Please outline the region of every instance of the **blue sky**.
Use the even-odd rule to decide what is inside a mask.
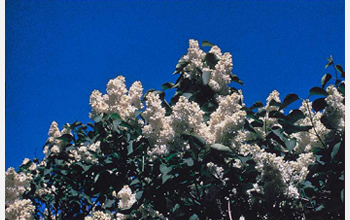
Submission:
[[[220,2],[210,1],[166,2],[86,1],[88,2],[6,0],[6,30],[5,39],[6,43],[5,74],[6,82],[5,167],[18,167],[24,158],[43,157],[42,148],[47,138],[47,133],[51,123],[54,119],[61,128],[65,123],[79,120],[85,123],[89,121],[89,97],[94,88],[104,92],[108,80],[120,75],[125,75],[128,87],[136,80],[140,80],[146,90],[150,88],[160,89],[162,83],[176,80],[176,76],[171,75],[179,58],[187,51],[188,39],[207,40],[216,44],[224,51],[228,51],[233,55],[234,71],[246,85],[242,87],[245,103],[249,106],[256,101],[264,101],[272,90],[277,89],[283,97],[289,93],[295,93],[302,97],[306,98],[311,87],[320,85],[320,77],[331,70],[325,70],[326,59],[332,53],[336,63],[344,64],[345,54],[345,2],[336,0],[330,1],[244,1]]]

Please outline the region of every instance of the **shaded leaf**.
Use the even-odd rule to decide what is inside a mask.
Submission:
[[[345,94],[345,85],[343,81],[339,86],[338,89],[344,96]]]
[[[295,133],[303,131],[308,131],[313,127],[311,126],[303,126],[293,125],[292,123],[284,121],[283,119],[281,122],[280,120],[280,123],[282,126],[284,130],[287,134]]]
[[[176,66],[176,69],[173,74],[176,74],[183,70],[190,62],[184,59],[184,56],[182,56],[178,62]]]
[[[204,40],[203,42],[202,40],[202,46],[204,47],[209,46],[210,47],[214,46],[214,44],[208,41]]]
[[[286,120],[294,124],[297,121],[301,119],[305,118],[305,117],[301,110],[297,109],[294,110],[288,114],[285,118]]]
[[[314,87],[309,90],[309,94],[310,96],[313,95],[317,95],[326,96],[329,94],[322,88],[318,87]]]
[[[295,148],[296,144],[296,138],[291,138],[293,139],[288,140],[290,139],[284,139],[284,142],[286,147],[290,152]]]
[[[219,151],[230,152],[232,152],[231,148],[230,148],[227,146],[220,144],[216,143],[216,144],[211,145],[211,148]]]
[[[288,105],[294,102],[300,98],[295,94],[288,94],[285,98],[280,107],[279,106],[279,110],[286,108]]]
[[[332,76],[328,73],[326,74],[321,78],[321,82],[322,88],[324,88],[326,84],[332,77]]]
[[[339,64],[335,66],[335,69],[340,73],[343,78],[345,78],[345,72],[343,70],[342,66]]]
[[[219,60],[215,54],[211,53],[207,53],[204,59],[208,66],[212,69],[214,69],[216,64],[217,64]]]
[[[325,68],[327,68],[331,65],[333,64],[333,59],[331,54],[330,57],[331,58],[327,58],[328,62],[325,66]]]
[[[327,105],[326,100],[325,102],[325,98],[319,98],[315,100],[314,101],[312,104],[312,109],[313,109],[317,112],[323,110]]]
[[[162,89],[165,90],[173,88],[175,84],[171,82],[167,82],[163,84],[162,85]]]
[[[331,154],[331,159],[334,159],[335,156],[338,152],[341,145],[341,142],[338,143],[333,146],[333,148]]]
[[[237,75],[233,74],[232,76],[231,74],[231,79],[232,81],[240,84],[240,85],[244,85],[244,83],[239,79]]]
[[[187,158],[183,160],[185,161],[183,162],[187,163],[188,166],[193,166],[194,164],[194,162],[192,158]]]
[[[256,101],[250,108],[250,110],[253,110],[257,108],[264,107],[263,103],[259,101]]]
[[[211,75],[211,72],[209,71],[204,71],[202,74],[202,80],[204,85],[208,85]]]

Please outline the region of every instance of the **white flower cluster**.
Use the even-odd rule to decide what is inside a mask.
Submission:
[[[299,155],[297,161],[288,161],[284,160],[284,157],[271,153],[266,152],[257,145],[247,145],[242,145],[241,154],[246,155],[251,154],[253,159],[256,161],[256,169],[261,172],[261,176],[258,180],[258,182],[264,179],[269,179],[282,178],[276,182],[282,183],[280,187],[283,188],[285,195],[291,197],[298,198],[299,194],[296,193],[295,190],[298,184],[304,181],[309,171],[308,166],[315,161],[312,153],[303,153]],[[275,172],[266,172],[266,167],[270,167]],[[266,175],[273,175],[273,177],[269,177]],[[278,172],[278,175],[275,173]]]
[[[219,99],[219,107],[210,115],[210,119],[207,126],[203,124],[199,134],[204,137],[208,144],[220,143],[229,146],[233,149],[239,149],[239,146],[245,141],[246,137],[246,133],[244,130],[244,125],[246,116],[246,112],[240,109],[243,107],[240,103],[243,98],[241,92],[239,93],[234,93],[230,95],[221,97]]]
[[[83,145],[78,147],[75,149],[69,150],[69,152],[68,154],[70,158],[69,163],[72,164],[70,163],[81,161],[88,164],[97,164],[98,162],[98,158],[92,153],[99,153],[101,152],[100,145],[100,141],[96,141],[98,142],[92,143],[88,146]]]
[[[103,95],[100,91],[96,90],[93,91],[90,97],[90,105],[92,108],[92,112],[90,115],[92,118],[103,113],[116,113],[125,121],[134,121],[135,119],[134,113],[143,107],[141,101],[143,90],[142,84],[138,81],[133,83],[128,91],[125,84],[125,79],[123,76],[119,76],[114,79],[109,81],[107,85],[107,94]]]
[[[5,215],[6,219],[33,219],[33,215],[35,210],[35,207],[30,200],[26,199],[22,199],[22,195],[27,191],[30,191],[30,182],[32,179],[32,174],[24,174],[23,172],[17,173],[14,168],[10,167],[5,173]]]
[[[329,119],[328,122],[329,122],[331,127],[334,128],[344,131],[345,127],[345,106],[343,103],[344,98],[333,85],[331,85],[327,87],[327,93],[329,94],[325,99],[327,105],[324,111],[324,113],[325,117]]]
[[[210,76],[208,85],[216,92],[217,92],[221,95],[225,95],[229,93],[229,89],[228,85],[230,84],[231,80],[231,74],[233,65],[232,62],[232,55],[228,52],[222,54],[221,49],[217,46],[213,46],[209,52],[209,53],[214,54],[218,60],[219,60],[214,69],[211,69],[203,64],[204,59],[206,55],[204,51],[199,48],[199,42],[190,38],[189,43],[188,53],[182,58],[189,63],[183,70],[185,78],[195,79],[197,80],[202,78],[200,74],[205,72],[209,72]]]
[[[211,162],[207,163],[206,166],[207,166],[210,173],[216,178],[222,181],[226,181],[224,179],[224,168],[221,167],[216,165],[215,163]]]
[[[132,193],[132,192],[128,185],[126,185],[118,192],[117,197],[118,198],[120,199],[118,204],[118,208],[122,210],[129,209],[131,208],[136,201],[136,195]]]
[[[219,97],[219,106],[217,110],[210,115],[210,120],[204,124],[203,117],[204,113],[200,108],[198,104],[194,102],[189,102],[187,98],[180,96],[179,100],[173,107],[173,111],[171,115],[165,117],[165,110],[161,105],[161,101],[158,95],[153,93],[149,93],[146,98],[146,109],[142,115],[148,123],[142,129],[143,135],[149,139],[152,147],[149,153],[151,155],[164,155],[168,153],[173,149],[183,151],[189,147],[181,140],[181,135],[186,134],[200,135],[205,139],[208,145],[216,143],[221,143],[238,150],[240,145],[245,141],[247,132],[244,130],[244,126],[246,115],[245,111],[241,110],[242,107],[241,102],[243,98],[241,93],[234,93],[231,95]]]
[[[325,140],[326,134],[330,131],[323,124],[321,121],[322,113],[320,112],[315,113],[311,111],[312,107],[312,102],[306,100],[302,102],[302,104],[299,109],[302,111],[306,118],[301,119],[296,122],[296,125],[304,126],[308,126],[315,125],[308,131],[304,132],[300,132],[291,134],[291,138],[296,138],[296,145],[293,151],[298,154],[305,152],[311,152],[315,148],[320,148],[324,147],[321,140]]]
[[[47,158],[50,154],[56,155],[59,154],[62,150],[62,146],[66,145],[65,144],[64,140],[58,140],[57,138],[65,134],[70,134],[70,129],[64,128],[60,131],[58,127],[58,125],[54,120],[51,124],[50,128],[48,133],[49,137],[47,141],[48,145],[45,146],[43,152]]]
[[[152,155],[165,155],[172,149],[185,150],[186,148],[185,144],[180,139],[181,135],[185,133],[190,134],[197,134],[203,124],[203,116],[204,112],[200,110],[200,108],[198,104],[194,102],[189,102],[186,97],[181,96],[175,106],[173,106],[173,113],[169,116],[165,116],[165,109],[161,105],[161,100],[159,99],[159,95],[153,93],[149,93],[146,98],[146,109],[143,114],[143,116],[148,123],[142,128],[143,135],[148,138],[153,147],[149,153]]]

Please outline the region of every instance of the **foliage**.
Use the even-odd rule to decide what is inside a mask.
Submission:
[[[189,52],[180,58],[174,73],[179,75],[177,81],[164,83],[161,90],[148,90],[141,100],[142,88],[137,82],[127,91],[122,76],[108,82],[106,96],[95,90],[90,99],[93,123],[83,124],[79,120],[67,125],[60,131],[54,121],[50,128],[48,140],[44,147],[45,158],[25,159],[17,173],[8,169],[6,176],[6,215],[8,219],[18,201],[31,201],[26,214],[38,219],[245,219],[344,219],[344,208],[345,94],[344,71],[340,65],[335,65],[331,56],[325,68],[332,66],[335,71],[335,79],[328,73],[321,78],[321,86],[310,88],[310,96],[305,100],[294,94],[289,94],[281,102],[278,91],[273,91],[267,99],[266,105],[259,101],[248,107],[244,105],[242,91],[233,87],[244,83],[232,72],[232,56],[228,53],[222,54],[220,48],[207,41],[203,42],[203,47],[211,47],[207,54],[199,48],[197,41],[190,40]],[[285,112],[293,102],[301,102],[301,108]],[[175,95],[167,100],[164,90],[175,89]],[[13,195],[14,190],[21,192]]]

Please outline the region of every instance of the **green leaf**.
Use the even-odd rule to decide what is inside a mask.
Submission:
[[[183,162],[187,163],[188,166],[193,166],[194,164],[194,162],[192,158],[187,158],[183,160],[185,161]]]
[[[281,119],[280,123],[283,127],[284,131],[288,134],[295,133],[303,131],[308,131],[313,127],[311,126],[303,126],[293,125],[292,123],[282,120]]]
[[[199,220],[199,217],[195,214],[194,214],[187,220]]]
[[[70,142],[72,139],[72,135],[68,134],[63,134],[62,136],[55,138],[58,140],[62,140],[66,142]]]
[[[299,109],[296,109],[294,110],[288,114],[285,118],[286,120],[294,124],[297,121],[306,117],[304,115]]]
[[[323,205],[318,206],[315,210],[317,212],[318,212],[324,209],[326,207]]]
[[[234,74],[230,76],[232,81],[241,85],[244,85],[244,83],[239,79],[237,75]]]
[[[316,111],[317,112],[323,110],[327,105],[326,100],[325,102],[325,98],[319,98],[315,100],[314,101],[312,104],[312,109]]]
[[[202,75],[202,80],[204,85],[208,85],[211,75],[211,72],[209,71],[204,71]]]
[[[166,181],[172,177],[173,176],[167,174],[172,170],[172,167],[168,167],[164,164],[161,164],[159,168],[161,173],[162,173],[162,183],[163,185]]]
[[[249,122],[248,120],[245,120],[244,128],[249,131],[254,132],[252,133],[256,133],[255,129],[254,128]]]
[[[190,62],[184,59],[184,56],[182,56],[178,62],[176,66],[176,69],[173,74],[176,74],[183,70]]]
[[[335,69],[341,74],[342,78],[345,78],[345,72],[343,70],[342,66],[339,64],[335,66]]]
[[[309,90],[309,94],[310,96],[315,95],[327,96],[329,94],[322,88],[318,87],[314,87]]]
[[[231,148],[227,146],[220,144],[216,143],[216,144],[211,145],[211,148],[219,151],[230,152],[232,152]]]
[[[280,107],[281,105],[281,103],[277,102],[277,101],[273,99],[269,102],[269,106],[273,106]]]
[[[171,82],[167,82],[163,84],[162,85],[162,89],[165,90],[173,88],[175,84]]]
[[[127,156],[128,156],[133,153],[133,141],[130,141],[129,145],[127,147],[127,152],[128,150]]]
[[[344,189],[341,190],[341,196],[340,194],[341,200],[344,204]]]
[[[273,110],[269,112],[269,117],[276,118],[284,119],[286,116],[282,113],[279,111]]]
[[[279,106],[279,110],[286,108],[288,105],[294,102],[300,98],[295,94],[288,94],[285,98],[280,107]]]
[[[333,160],[336,155],[338,152],[341,145],[341,142],[338,143],[333,146],[333,148],[331,154],[331,159]]]
[[[322,88],[324,88],[326,84],[332,77],[328,72],[327,74],[326,74],[322,77],[321,82]]]
[[[250,108],[250,110],[253,110],[257,108],[264,107],[263,103],[259,101],[256,101]]]
[[[331,54],[330,57],[331,58],[327,58],[328,62],[325,66],[325,68],[327,68],[331,65],[333,64],[333,59]]]
[[[202,40],[202,47],[207,47],[207,46],[211,47],[215,45],[214,44],[208,41],[204,40],[203,42]]]
[[[114,205],[116,201],[113,199],[107,199],[104,203],[103,208],[111,208],[113,205],[113,203]]]
[[[296,145],[296,138],[294,138],[290,139],[290,140],[286,138],[285,140],[284,138],[284,142],[286,147],[289,151],[290,152],[292,152],[293,148],[294,149]]]
[[[211,53],[207,53],[204,59],[208,66],[212,69],[214,69],[216,64],[217,64],[219,60],[215,54]]]
[[[343,81],[339,86],[338,89],[344,96],[345,94],[345,85]]]
[[[144,191],[138,191],[136,194],[136,199],[139,200],[140,200],[141,196],[142,198],[143,192]]]

